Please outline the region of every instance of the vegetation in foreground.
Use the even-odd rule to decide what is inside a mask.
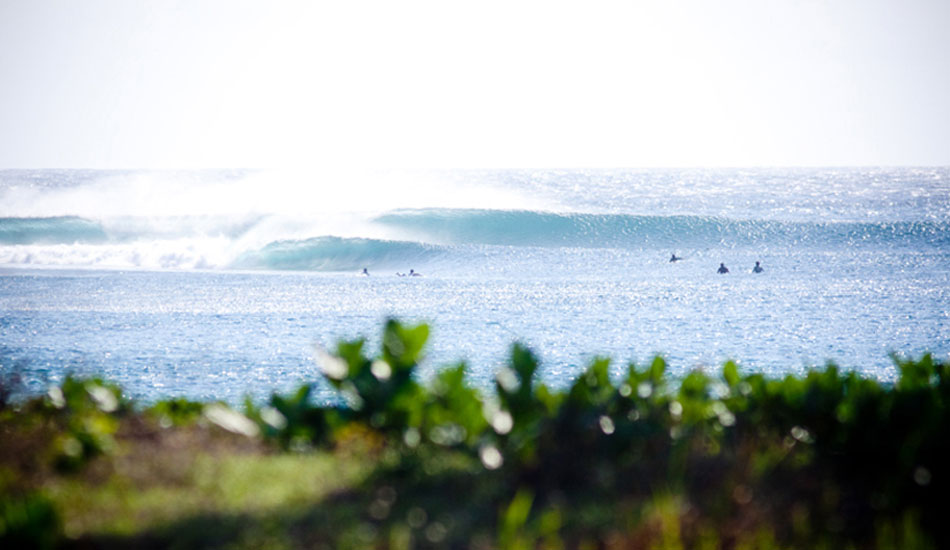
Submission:
[[[116,386],[97,379],[68,378],[42,398],[11,400],[12,377],[0,384],[0,547],[7,548],[710,548],[950,548],[950,532],[943,526],[950,473],[950,366],[926,356],[916,361],[897,361],[901,378],[890,386],[830,367],[778,380],[740,372],[734,363],[726,363],[717,379],[697,370],[674,383],[660,357],[644,368],[631,365],[621,380],[610,379],[607,359],[596,359],[568,389],[555,391],[536,381],[538,362],[528,348],[513,346],[507,366],[498,373],[493,395],[483,396],[466,384],[464,364],[445,369],[426,386],[412,376],[428,335],[427,326],[387,322],[379,354],[367,358],[362,340],[343,342],[320,360],[326,379],[341,392],[340,406],[313,405],[308,384],[289,395],[273,395],[265,407],[247,401],[241,413],[223,404],[168,400],[143,409],[126,400]]]

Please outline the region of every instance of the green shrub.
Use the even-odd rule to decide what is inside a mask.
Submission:
[[[759,373],[742,373],[736,363],[725,363],[718,377],[696,370],[674,380],[661,357],[644,366],[630,364],[622,376],[612,378],[610,360],[597,357],[567,389],[551,389],[538,379],[539,361],[531,350],[516,343],[486,395],[467,384],[464,364],[446,367],[424,385],[415,375],[429,332],[425,325],[407,326],[391,319],[384,325],[381,349],[370,356],[363,340],[344,341],[318,358],[327,381],[341,398],[331,406],[312,402],[314,384],[304,384],[289,394],[275,394],[262,406],[246,400],[244,416],[220,404],[207,405],[180,399],[161,401],[147,410],[166,426],[179,426],[203,418],[240,423],[240,433],[259,435],[286,450],[331,447],[357,435],[384,449],[371,493],[391,495],[367,505],[378,540],[408,536],[393,507],[418,519],[422,508],[458,507],[458,511],[428,534],[457,547],[476,534],[491,533],[500,548],[579,547],[612,539],[614,546],[711,547],[950,547],[950,534],[942,525],[950,481],[950,366],[927,355],[917,360],[895,359],[900,375],[896,384],[884,384],[832,366],[774,380]],[[120,419],[132,409],[117,387],[99,380],[68,377],[34,411],[51,421],[55,463],[68,471],[111,449]],[[55,531],[55,516],[42,498],[0,496],[5,541],[26,537],[44,544],[39,533]],[[440,497],[438,491],[465,491],[464,503],[455,494]]]
[[[50,388],[45,403],[45,409],[60,430],[54,442],[53,454],[56,465],[63,470],[73,470],[79,468],[90,459],[111,449],[114,445],[113,436],[118,428],[117,415],[130,411],[131,404],[122,397],[121,391],[116,385],[107,383],[98,378],[81,379],[68,374],[61,384]]]
[[[163,427],[182,426],[192,423],[200,417],[204,408],[204,404],[183,398],[173,398],[160,401],[148,408],[147,412],[156,417]]]
[[[514,532],[548,514],[564,515],[566,529],[607,529],[618,520],[600,502],[649,502],[668,491],[683,495],[716,523],[751,521],[783,540],[801,543],[872,544],[882,525],[901,525],[908,516],[939,544],[949,542],[940,527],[950,461],[946,434],[950,433],[950,369],[926,356],[918,361],[898,361],[901,378],[892,387],[831,366],[778,380],[754,373],[742,375],[734,362],[724,364],[719,381],[695,370],[672,385],[661,357],[642,369],[632,364],[616,383],[609,375],[609,360],[596,358],[568,389],[554,392],[537,380],[538,361],[530,349],[513,345],[508,363],[497,373],[494,396],[484,398],[464,383],[464,365],[444,370],[425,388],[412,377],[428,331],[425,326],[405,327],[392,320],[386,324],[381,353],[373,360],[363,354],[364,341],[341,342],[335,355],[324,358],[327,380],[339,390],[347,406],[338,411],[338,425],[359,422],[389,438],[397,447],[409,442],[413,452],[423,452],[419,445],[455,449],[479,457],[487,470],[498,470],[507,489],[498,494],[500,536],[512,546],[524,546]],[[590,509],[603,511],[577,523]],[[323,425],[325,434],[332,440],[333,426]]]
[[[0,488],[0,547],[13,549],[18,548],[26,549],[31,548],[42,549],[53,548],[59,538],[60,530],[59,518],[52,504],[48,499],[37,493],[17,494],[8,493]]]

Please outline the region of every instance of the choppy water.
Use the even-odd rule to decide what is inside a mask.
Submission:
[[[21,369],[35,392],[68,370],[116,379],[135,397],[150,399],[171,395],[238,400],[245,392],[258,396],[317,377],[312,346],[330,346],[339,337],[367,336],[374,342],[387,315],[433,324],[432,346],[422,376],[451,361],[467,359],[471,378],[486,387],[512,340],[524,340],[542,355],[544,378],[557,385],[571,380],[592,354],[612,356],[619,371],[628,360],[646,361],[656,352],[666,356],[677,374],[698,366],[715,368],[727,357],[744,367],[778,375],[830,360],[886,381],[895,377],[888,353],[950,355],[950,168],[821,170],[469,171],[416,174],[309,175],[250,172],[150,172],[0,171],[0,369]],[[732,270],[727,276],[715,274],[720,261]],[[412,267],[424,277],[397,277]],[[750,273],[755,260],[763,263],[764,273]],[[668,262],[673,251],[684,260]]]

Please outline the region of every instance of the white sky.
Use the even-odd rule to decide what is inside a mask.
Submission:
[[[0,0],[0,168],[210,168],[320,166],[407,167],[584,167],[814,165],[950,165],[950,0],[677,0],[628,2],[360,1],[335,2],[164,0]]]

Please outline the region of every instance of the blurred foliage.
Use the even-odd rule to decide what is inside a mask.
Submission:
[[[18,548],[54,548],[60,534],[58,516],[51,501],[39,493],[33,492],[22,494],[17,494],[0,490],[0,547],[13,549]]]
[[[76,470],[97,455],[111,450],[115,443],[113,436],[118,429],[120,416],[129,412],[131,408],[130,402],[123,398],[119,388],[98,378],[82,379],[68,374],[61,384],[50,388],[42,405],[48,419],[57,429],[58,435],[55,440],[52,452],[57,467],[63,470]]]
[[[8,368],[0,369],[0,415],[13,405],[19,394],[23,393],[24,389],[22,372],[23,366],[21,363],[15,362]]]
[[[262,422],[263,433],[288,448],[297,436],[310,445],[332,446],[337,433],[356,423],[378,433],[402,455],[401,468],[430,468],[420,456],[449,456],[450,451],[471,456],[479,471],[457,471],[455,475],[476,475],[492,487],[483,498],[498,511],[494,530],[499,546],[517,548],[544,545],[563,535],[572,540],[603,540],[629,521],[649,523],[649,509],[666,511],[657,516],[658,540],[691,541],[687,546],[716,537],[716,547],[750,546],[817,545],[875,547],[882,541],[909,536],[944,546],[950,541],[940,528],[950,455],[947,441],[950,398],[950,370],[927,355],[918,361],[895,360],[901,375],[896,385],[886,385],[831,366],[775,381],[757,373],[741,374],[736,363],[726,363],[717,378],[695,370],[674,384],[661,357],[644,367],[629,365],[624,376],[612,379],[609,360],[598,357],[568,389],[555,392],[537,381],[538,361],[531,351],[517,343],[497,375],[493,396],[484,397],[466,384],[464,364],[445,369],[425,388],[412,376],[429,330],[425,326],[407,327],[391,320],[385,325],[382,350],[374,359],[364,354],[365,340],[341,342],[334,353],[321,355],[320,362],[328,381],[338,390],[347,406],[328,409],[308,402],[309,385],[288,397],[274,396],[270,403],[278,421],[265,422],[263,411],[248,405],[248,415]]]
[[[183,398],[173,398],[160,401],[149,407],[147,412],[158,419],[159,423],[164,427],[179,426],[186,425],[198,419],[204,409],[204,404]]]
[[[319,449],[345,457],[355,445],[376,464],[375,471],[347,502],[332,505],[348,515],[335,521],[314,510],[297,516],[294,532],[311,532],[303,546],[566,548],[600,547],[677,548],[950,548],[950,535],[942,527],[950,466],[950,366],[925,356],[918,360],[894,359],[900,375],[896,384],[884,384],[829,365],[800,376],[771,379],[727,362],[717,376],[696,370],[675,381],[659,356],[646,366],[630,365],[617,377],[608,359],[596,358],[568,388],[553,390],[539,381],[537,356],[518,343],[497,373],[492,395],[485,396],[467,384],[464,363],[443,369],[425,385],[415,375],[429,332],[425,325],[408,326],[392,320],[385,324],[380,352],[368,357],[364,340],[343,341],[317,358],[327,382],[340,393],[339,405],[313,403],[313,383],[259,405],[247,400],[242,414],[223,405],[171,400],[155,404],[148,411],[165,428],[205,421],[297,453]],[[131,409],[117,388],[101,381],[69,378],[52,389],[39,410],[56,426],[52,446],[55,464],[70,470],[111,449],[120,417]],[[317,517],[327,522],[317,535],[312,530]]]

